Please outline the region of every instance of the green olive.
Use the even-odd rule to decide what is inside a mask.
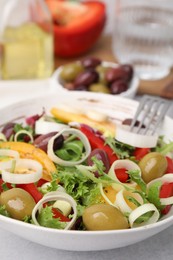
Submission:
[[[107,76],[105,76],[107,71],[108,71],[109,68],[107,67],[105,67],[101,65],[100,65],[96,67],[96,71],[98,72],[99,76],[99,82],[103,84],[107,85],[108,81],[107,83],[106,77]]]
[[[12,189],[5,191],[0,195],[0,203],[1,205],[5,205],[6,209],[9,213],[12,218],[19,220],[24,220],[22,219],[26,216],[30,216],[35,205],[36,204],[33,198],[29,193],[22,189],[18,188],[12,188]]]
[[[84,71],[84,69],[82,65],[83,64],[81,64],[77,62],[76,63],[72,63],[70,64],[64,65],[61,72],[60,73],[60,79],[61,79],[67,82],[71,82],[75,80],[75,79],[80,73]]]
[[[110,93],[110,89],[105,85],[100,83],[93,83],[95,84],[91,84],[88,89],[89,91],[94,92],[108,93],[109,94]]]
[[[83,218],[83,222],[87,230],[92,230],[90,231],[99,230],[111,230],[122,229],[126,229],[130,226],[128,226],[128,222],[127,220],[121,212],[116,208],[110,205],[104,204],[97,204],[89,207],[84,210],[82,218]]]
[[[96,71],[98,72],[99,76],[99,82],[105,85],[109,84],[108,83],[106,79],[106,73],[109,69],[109,67],[105,67],[101,65],[100,65],[96,67]]]
[[[161,177],[166,172],[167,166],[167,161],[165,157],[161,154],[157,152],[151,152],[146,155],[140,160],[139,165],[140,168],[142,173],[142,177],[145,182],[148,183],[152,180]]]

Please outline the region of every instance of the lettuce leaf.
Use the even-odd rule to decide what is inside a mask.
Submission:
[[[6,209],[5,205],[0,205],[0,215],[7,216],[5,217],[10,217],[10,215]]]
[[[54,175],[55,180],[56,176],[60,183],[65,189],[67,193],[73,197],[76,201],[80,210],[78,212],[79,217],[83,211],[84,208],[90,205],[102,202],[102,198],[98,184],[91,179],[87,176],[86,176],[76,169],[76,167],[64,167],[60,166],[62,167],[58,167],[58,174]],[[94,176],[92,173],[90,174]],[[96,179],[98,178],[93,177]]]
[[[137,183],[143,192],[146,193],[146,189],[147,187],[146,183],[145,183],[140,175],[139,170],[132,170],[128,171],[128,173],[130,177],[131,180]]]
[[[160,198],[159,193],[160,195],[160,189],[162,185],[162,182],[161,181],[157,181],[154,183],[149,187],[147,195],[148,197],[149,202],[154,204],[157,208],[161,210],[161,209],[165,208],[163,207],[165,206],[161,205]]]
[[[109,145],[117,156],[121,159],[127,158],[131,157],[133,152],[135,149],[135,147],[133,147],[127,144],[120,142],[114,138],[113,138],[109,136],[105,138],[105,143]]]
[[[66,223],[65,222],[61,222],[59,218],[53,218],[52,207],[48,206],[44,207],[46,208],[42,208],[37,218],[38,223],[42,226],[52,228],[60,229],[64,229],[66,225]]]
[[[172,152],[173,152],[173,142],[165,143],[163,139],[165,137],[161,136],[160,135],[158,142],[158,143],[155,149],[153,150],[158,152],[165,156],[169,153]]]

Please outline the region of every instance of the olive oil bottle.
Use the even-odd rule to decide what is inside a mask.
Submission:
[[[7,3],[4,7],[3,17],[0,18],[1,22],[0,37],[0,73],[2,79],[26,79],[45,78],[49,77],[52,73],[53,69],[53,34],[52,29],[51,16],[45,3],[44,0],[7,0]]]

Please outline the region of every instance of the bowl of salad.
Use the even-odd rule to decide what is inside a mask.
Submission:
[[[173,162],[172,158],[173,142],[166,142],[163,136],[158,133],[157,143],[148,142],[145,135],[145,144],[140,147],[136,143],[122,143],[116,136],[117,128],[123,126],[127,118],[132,118],[138,105],[138,102],[119,97],[109,96],[106,100],[104,95],[91,93],[80,95],[74,92],[69,94],[61,92],[58,96],[48,95],[40,100],[34,99],[12,105],[1,109],[0,156],[0,227],[26,239],[49,247],[66,250],[81,251],[104,250],[122,247],[142,241],[163,230],[173,224],[173,212],[171,207],[173,200]]]

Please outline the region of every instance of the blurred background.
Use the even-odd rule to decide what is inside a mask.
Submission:
[[[111,33],[112,31],[113,19],[113,15],[115,3],[116,0],[100,0],[100,2],[102,2],[106,4],[107,10],[107,20],[105,30],[106,35],[107,33]],[[0,0],[0,14],[1,16],[3,6],[7,0]]]

